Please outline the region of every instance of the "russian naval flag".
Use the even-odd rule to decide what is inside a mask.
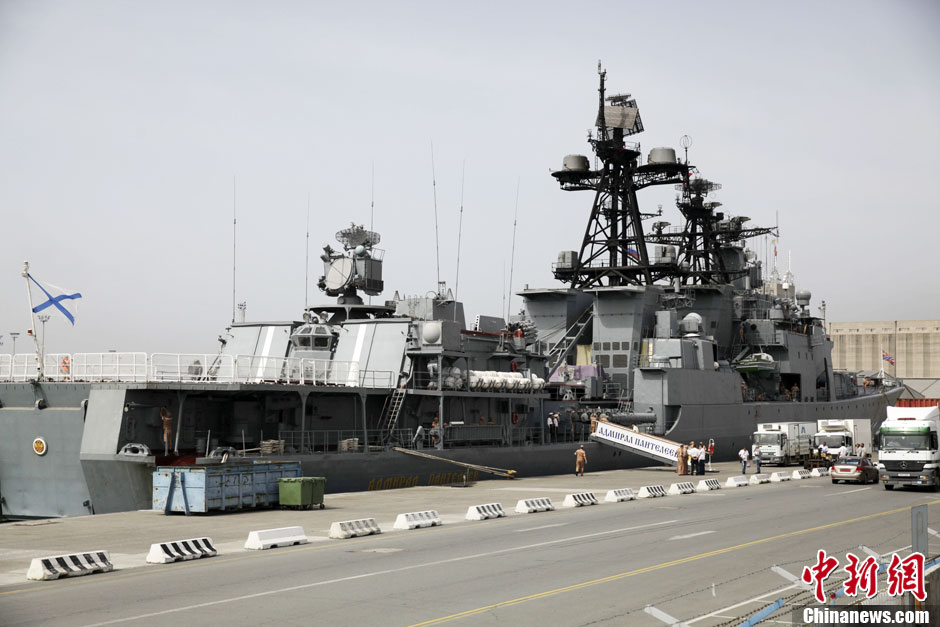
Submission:
[[[39,313],[51,307],[53,307],[60,312],[74,325],[75,321],[74,316],[70,309],[76,309],[77,303],[72,301],[82,298],[82,293],[74,292],[47,283],[43,283],[35,279],[31,274],[27,274],[27,278],[40,289],[46,300],[33,307],[33,313]]]

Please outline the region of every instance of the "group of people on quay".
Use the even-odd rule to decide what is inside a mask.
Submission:
[[[690,441],[688,445],[682,444],[678,452],[677,461],[677,475],[703,475],[706,473],[705,466],[708,456],[712,455],[714,451],[714,443],[710,442],[706,448],[705,442],[700,442],[696,445],[695,441]]]
[[[608,414],[595,412],[590,414],[586,411],[579,413],[571,409],[566,412],[551,412],[547,415],[546,424],[547,441],[553,443],[559,442],[586,441],[594,429],[594,425],[598,422],[609,422]]]
[[[844,444],[837,448],[831,448],[824,442],[819,445],[817,450],[819,456],[825,459],[837,460],[837,459],[849,456],[868,457],[869,453],[864,443],[858,443],[850,448]]]

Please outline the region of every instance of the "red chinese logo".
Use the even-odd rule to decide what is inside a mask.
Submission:
[[[900,596],[905,592],[910,591],[920,601],[924,601],[926,597],[924,581],[924,566],[925,558],[923,553],[914,553],[903,559],[898,558],[897,554],[893,554],[887,570],[888,594],[892,596]]]
[[[838,559],[827,555],[825,550],[819,550],[817,554],[817,561],[815,565],[811,567],[804,567],[801,578],[806,584],[815,583],[815,598],[820,603],[824,603],[826,600],[823,589],[823,583],[832,573],[838,567]]]
[[[916,599],[923,602],[926,598],[924,578],[925,556],[921,553],[914,553],[903,559],[894,552],[887,567],[887,575],[888,595],[893,596],[900,596],[910,591]],[[844,595],[856,597],[862,591],[867,599],[877,595],[879,566],[876,558],[871,556],[863,560],[852,553],[846,553],[847,563],[843,569],[847,574],[847,578],[842,585]],[[816,563],[803,569],[801,579],[805,584],[814,584],[814,594],[817,601],[822,604],[827,601],[822,584],[837,569],[838,561],[835,557],[828,556],[825,550],[818,550]]]
[[[846,595],[851,596],[856,596],[861,588],[866,594],[866,598],[873,598],[877,592],[878,583],[877,582],[878,565],[875,558],[871,556],[860,562],[859,558],[851,553],[847,553],[848,564],[842,569],[848,573],[848,578],[843,584],[843,588]]]

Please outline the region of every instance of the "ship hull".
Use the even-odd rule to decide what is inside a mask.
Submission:
[[[3,517],[12,518],[36,518],[74,516],[152,508],[152,471],[164,460],[151,456],[131,457],[117,454],[122,428],[123,386],[115,383],[96,398],[110,407],[107,421],[88,419],[85,400],[91,396],[91,384],[42,384],[46,406],[41,409],[29,402],[36,393],[30,384],[3,384],[0,389],[0,497]],[[683,405],[678,418],[665,437],[678,442],[715,442],[715,462],[736,459],[739,448],[749,445],[758,421],[784,422],[847,418],[870,418],[875,425],[902,392],[899,388],[882,394],[856,397],[833,402],[743,403],[720,405]],[[264,456],[267,461],[300,461],[304,476],[324,476],[328,493],[439,485],[456,485],[499,477],[442,461],[417,457],[391,450],[376,450]],[[541,476],[574,472],[574,450],[583,443],[588,454],[588,473],[650,465],[649,459],[569,435],[569,441],[544,444],[537,442],[513,446],[471,446],[422,451],[447,460],[515,471],[517,477]],[[41,437],[48,445],[43,456],[33,450],[33,440]]]

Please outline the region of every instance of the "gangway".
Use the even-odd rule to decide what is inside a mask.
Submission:
[[[590,440],[640,455],[658,462],[674,466],[677,464],[678,454],[681,444],[656,435],[635,431],[630,428],[614,423],[602,421],[598,421],[593,432],[590,436]]]

